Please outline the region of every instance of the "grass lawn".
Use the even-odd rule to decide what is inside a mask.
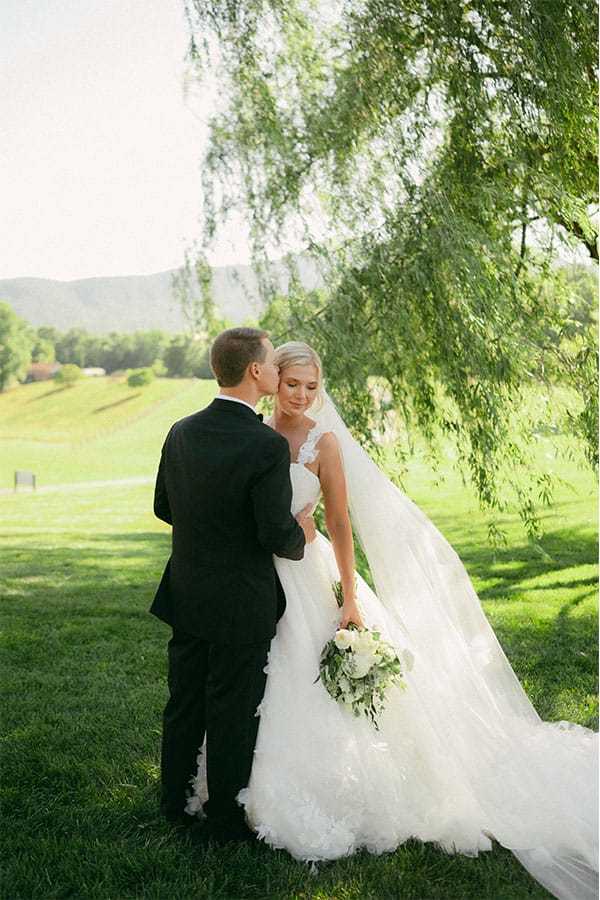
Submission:
[[[281,852],[239,850],[197,851],[167,832],[157,814],[161,712],[166,698],[166,628],[146,612],[169,550],[169,529],[151,516],[152,484],[141,484],[0,495],[0,590],[3,612],[2,701],[3,898],[154,898],[162,900],[209,898],[309,898],[316,900],[380,900],[384,898],[470,900],[549,897],[501,847],[474,860],[450,855],[415,841],[377,859],[365,853],[319,868],[316,874]],[[593,477],[572,467],[567,474],[576,490],[560,490],[556,507],[544,513],[545,536],[539,549],[528,543],[516,518],[505,518],[509,546],[495,552],[487,545],[485,522],[459,480],[448,473],[445,484],[433,488],[427,468],[416,462],[406,482],[407,490],[449,538],[467,565],[486,611],[516,671],[542,717],[597,725],[596,489]],[[203,391],[214,396],[214,384],[180,387],[144,415],[85,444],[96,462],[84,473],[94,479],[154,474],[164,433],[173,420],[204,404]],[[47,484],[86,481],[57,457],[45,468]],[[16,428],[11,441],[23,438]]]

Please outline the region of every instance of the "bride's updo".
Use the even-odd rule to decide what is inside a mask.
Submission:
[[[322,406],[323,400],[322,367],[321,359],[314,349],[305,343],[300,341],[290,341],[276,348],[275,353],[275,362],[279,367],[281,374],[287,368],[296,365],[311,365],[315,367],[317,371],[317,375],[318,385],[314,405],[316,411]]]

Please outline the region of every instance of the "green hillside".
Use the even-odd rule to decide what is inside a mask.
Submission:
[[[215,382],[189,379],[159,379],[143,389],[130,389],[125,381],[106,378],[81,379],[73,388],[57,389],[52,382],[24,385],[0,394],[0,489],[12,487],[15,469],[33,471],[40,487],[60,484],[154,476],[163,439],[170,425],[176,420],[204,406],[217,392]]]
[[[154,478],[164,437],[174,421],[206,405],[217,394],[216,382],[190,379],[158,379],[143,389],[130,389],[124,379],[103,378],[83,379],[71,388],[59,389],[51,382],[24,385],[0,394],[0,491],[9,491],[13,486],[15,470],[34,471],[39,489],[69,484]],[[455,503],[468,506],[469,516],[461,521],[461,534],[472,516],[481,519],[474,493],[465,487],[455,468],[450,447],[437,472],[433,472],[426,452],[417,450],[401,480],[404,491],[431,516],[444,533],[455,534]],[[586,517],[588,525],[593,531],[596,521],[597,480],[590,470],[578,466],[571,458],[567,447],[560,448],[556,436],[540,438],[537,455],[540,472],[552,471],[558,478],[555,507],[539,509],[543,527],[568,521],[571,505]]]

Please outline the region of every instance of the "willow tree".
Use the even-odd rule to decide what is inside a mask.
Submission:
[[[526,448],[536,429],[556,414],[530,387],[562,379],[570,384],[577,396],[560,425],[578,434],[592,462],[596,461],[595,364],[590,329],[578,329],[571,319],[569,290],[554,266],[566,246],[597,260],[597,8],[589,0],[266,0],[187,0],[192,69],[199,79],[210,73],[218,85],[218,103],[211,120],[211,142],[204,164],[204,213],[208,242],[233,208],[247,220],[257,270],[268,275],[267,254],[299,246],[322,261],[325,290],[307,295],[293,278],[279,337],[300,336],[312,341],[323,354],[329,386],[359,435],[367,440],[374,424],[397,427],[402,448],[417,431],[434,447],[442,435],[453,439],[461,467],[489,509],[502,509],[512,494],[533,531],[535,495],[548,496],[548,479],[529,467]],[[373,417],[386,409],[384,424]],[[262,282],[269,300],[269,279]]]

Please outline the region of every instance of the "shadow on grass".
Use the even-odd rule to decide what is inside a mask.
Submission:
[[[362,852],[349,859],[320,867],[316,875],[281,852],[265,852],[258,862],[247,851],[199,853],[168,834],[157,813],[160,716],[166,696],[166,642],[170,632],[147,612],[171,546],[168,533],[151,532],[77,535],[71,545],[59,543],[41,529],[19,545],[2,550],[3,599],[6,625],[12,636],[5,649],[5,726],[9,734],[4,755],[5,784],[6,850],[13,897],[180,898],[307,898],[361,900],[368,898],[498,898],[547,897],[506,850],[497,849],[477,860],[448,856],[431,846],[411,840],[395,853],[376,858]],[[495,629],[533,700],[543,699],[546,719],[559,707],[567,684],[579,702],[590,690],[595,668],[595,654],[588,619],[572,615],[582,600],[577,596],[564,603],[554,617],[538,619],[526,613],[498,619]],[[545,574],[564,587],[590,580],[560,576],[574,564],[558,537],[552,561],[537,557],[529,544],[493,556],[489,548],[470,548],[465,560],[474,578],[496,580],[488,601],[530,592],[525,582]],[[578,544],[577,566],[592,562],[592,542],[569,531],[568,538]]]
[[[36,403],[47,398],[56,394],[61,393],[68,390],[68,385],[62,386],[57,386],[44,393],[32,398],[27,401],[28,404],[32,403]]]
[[[0,568],[2,575],[0,585],[5,621],[10,623],[13,635],[22,633],[33,624],[38,629],[46,624],[53,628],[72,626],[81,618],[89,623],[89,640],[94,638],[93,629],[102,619],[127,620],[147,613],[170,552],[170,535],[150,532],[130,534],[102,534],[75,539],[72,545],[52,546],[47,534],[32,532],[27,542],[0,551]],[[148,614],[148,621],[156,621]]]
[[[472,578],[490,585],[479,590],[479,597],[483,602],[500,598],[505,599],[516,593],[559,588],[584,589],[589,593],[598,587],[595,575],[587,573],[570,578],[560,576],[561,572],[580,567],[597,565],[598,555],[598,542],[589,529],[579,528],[555,529],[544,537],[540,548],[529,542],[495,550],[485,545],[460,545],[459,553]],[[544,579],[537,585],[529,583],[538,578]],[[552,581],[548,579],[555,572],[557,577]]]
[[[597,622],[594,610],[581,614],[580,605],[592,594],[596,584],[586,567],[596,564],[596,543],[589,534],[571,530],[553,533],[547,545],[551,558],[541,557],[529,543],[495,553],[487,546],[469,547],[463,558],[473,578],[485,585],[479,593],[495,631],[515,671],[541,716],[549,720],[565,718],[565,697],[568,693],[567,712],[576,716],[578,702],[586,712],[583,724],[595,726],[595,709],[589,706],[589,698],[597,695]],[[73,546],[48,546],[48,536],[42,531],[30,535],[28,542],[3,551],[4,609],[14,635],[22,634],[21,663],[35,663],[36,648],[25,637],[27,629],[47,626],[64,634],[68,643],[76,639],[90,645],[97,639],[111,640],[119,630],[119,643],[128,642],[127,623],[131,622],[131,643],[141,627],[146,634],[152,634],[158,643],[166,641],[167,629],[147,613],[171,549],[169,533],[144,532],[90,535]],[[576,555],[569,551],[569,546],[576,547]]]
[[[93,410],[92,412],[95,414],[100,413],[113,408],[119,406],[140,396],[140,392],[133,394],[131,394],[112,403],[104,405]]]

